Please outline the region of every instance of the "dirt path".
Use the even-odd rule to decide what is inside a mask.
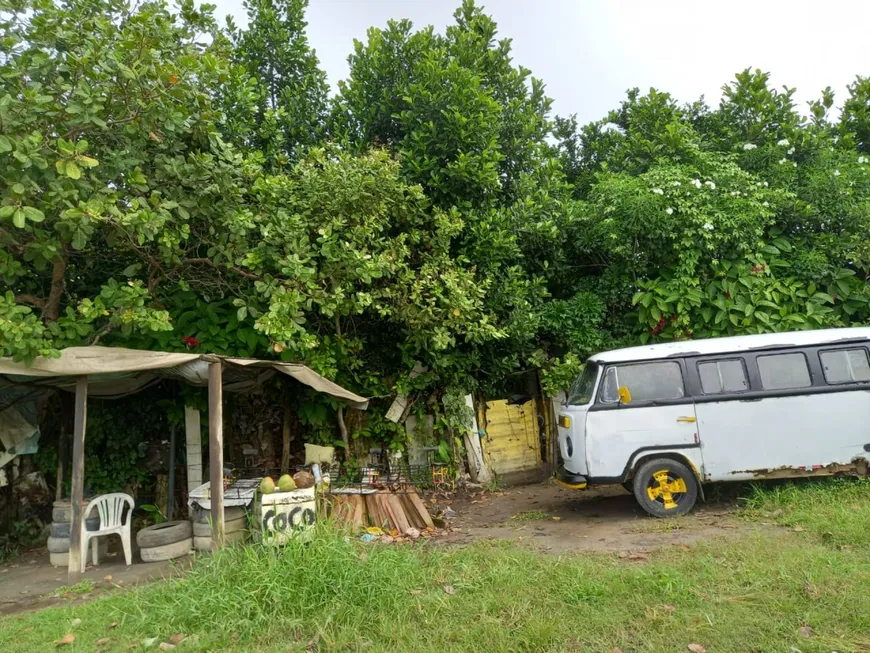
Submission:
[[[438,500],[434,508],[450,506],[458,514],[449,521],[454,530],[443,542],[457,544],[468,543],[478,539],[510,540],[545,551],[559,553],[570,551],[622,551],[635,552],[668,546],[678,546],[713,537],[733,536],[756,530],[766,526],[742,522],[736,518],[734,503],[701,503],[689,514],[681,518],[664,520],[651,518],[641,511],[633,497],[620,487],[607,487],[584,491],[569,490],[551,482],[542,484],[513,488],[497,492],[483,492],[456,498],[452,501]]]

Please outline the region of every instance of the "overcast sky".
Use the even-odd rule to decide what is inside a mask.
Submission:
[[[728,0],[491,0],[481,3],[498,24],[500,36],[513,39],[514,62],[525,66],[546,83],[547,92],[554,100],[554,112],[561,115],[576,113],[581,123],[599,119],[622,100],[627,89],[636,86],[645,91],[652,87],[669,92],[680,101],[692,101],[704,94],[711,104],[718,103],[721,88],[736,72],[750,66],[771,72],[774,84],[797,87],[799,110],[806,112],[806,101],[819,97],[821,89],[829,85],[836,91],[837,106],[845,98],[845,87],[857,74],[870,75],[870,50],[867,33],[870,17],[870,0]],[[369,26],[384,26],[390,18],[410,18],[418,28],[430,24],[442,32],[462,0],[311,0],[307,14],[309,38],[333,87],[348,74],[347,58],[355,38],[363,41]],[[218,5],[217,16],[232,14],[240,25],[246,22],[241,0],[210,0]]]

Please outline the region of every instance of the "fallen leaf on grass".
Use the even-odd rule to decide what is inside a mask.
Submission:
[[[73,634],[69,633],[62,638],[54,642],[55,647],[65,646],[71,644],[75,641],[75,637]]]
[[[238,632],[233,632],[231,636],[232,641],[238,641],[240,637]]]
[[[118,626],[118,622],[112,622],[108,627],[108,629],[113,629],[117,627]]]
[[[554,521],[560,521],[561,519],[561,517],[559,516],[554,516],[550,518]]]
[[[676,611],[676,607],[672,605],[667,604],[662,606],[662,609],[666,612],[671,613]]]
[[[183,641],[186,637],[186,635],[182,633],[179,633],[172,636],[168,641],[173,645],[177,645]]]
[[[708,653],[705,647],[699,644],[692,643],[686,648],[693,653]]]
[[[804,531],[803,527],[799,525],[795,525],[792,530],[795,532],[802,532]]]
[[[145,648],[148,648],[152,646],[156,643],[158,638],[154,637],[150,638],[148,638],[144,639],[142,643]]]
[[[105,637],[99,639],[95,641],[95,645],[100,646],[107,644],[111,641],[109,637]]]
[[[175,645],[167,642],[161,642],[158,648],[162,651],[166,651],[175,649],[176,647]]]
[[[611,649],[611,653],[623,653],[622,649],[619,647],[615,647]]]
[[[108,575],[104,576],[104,578],[105,581],[110,582],[112,581],[113,577],[112,575]]]
[[[425,591],[421,589],[413,589],[408,591],[410,592],[409,593],[413,595],[422,595]]]
[[[801,626],[798,630],[798,634],[803,637],[808,638],[812,637],[814,634],[814,630],[809,626]]]
[[[455,594],[455,589],[450,585],[443,585],[443,590],[446,594],[451,595]]]
[[[72,627],[76,627],[80,625],[81,625],[82,621],[80,618],[75,618],[71,623]]]

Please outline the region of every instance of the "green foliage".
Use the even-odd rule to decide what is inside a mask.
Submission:
[[[304,16],[308,0],[249,0],[244,3],[248,18],[247,29],[241,30],[229,18],[228,33],[230,57],[244,72],[221,88],[228,113],[224,132],[227,138],[244,149],[261,154],[269,168],[278,169],[298,158],[299,150],[320,143],[324,135],[328,88],[325,75],[307,41]]]
[[[794,107],[794,88],[772,89],[767,72],[745,69],[724,87],[720,105],[678,104],[668,92],[630,90],[621,105],[590,125],[551,115],[543,83],[512,59],[511,45],[480,6],[464,0],[443,34],[399,20],[371,29],[349,57],[350,71],[332,100],[305,34],[305,0],[249,0],[247,28],[217,26],[207,5],[198,10],[187,0],[173,13],[160,1],[135,6],[127,0],[5,1],[0,19],[0,278],[0,354],[27,361],[72,345],[93,343],[297,360],[361,394],[387,399],[399,392],[411,396],[416,411],[436,412],[439,433],[460,430],[464,392],[500,395],[522,370],[537,369],[548,392],[566,388],[591,352],[654,340],[866,323],[870,318],[870,161],[868,157],[868,79],[857,76],[835,120],[833,92],[826,88],[804,118]],[[312,440],[336,443],[335,404],[306,393],[299,414]],[[377,404],[364,434],[401,450],[405,437]],[[411,380],[416,364],[426,371]]]

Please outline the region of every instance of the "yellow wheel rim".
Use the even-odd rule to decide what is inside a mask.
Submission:
[[[684,479],[673,472],[665,469],[654,472],[647,486],[647,493],[650,500],[662,503],[666,510],[676,509],[688,490]]]

